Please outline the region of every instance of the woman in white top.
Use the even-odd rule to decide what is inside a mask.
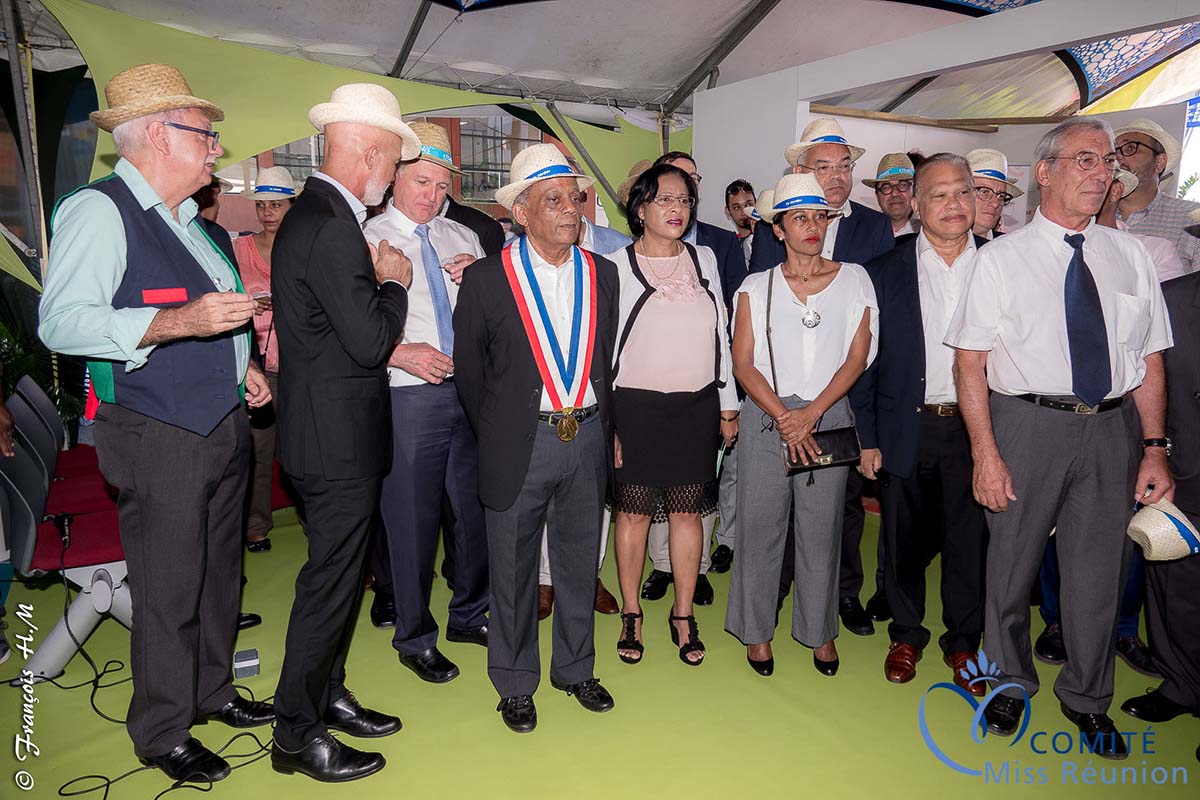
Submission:
[[[623,605],[622,637],[617,644],[619,658],[633,664],[642,658],[639,593],[651,520],[669,522],[669,543],[676,598],[669,617],[670,634],[685,665],[698,666],[705,656],[692,608],[704,539],[701,517],[716,511],[718,498],[716,463],[720,440],[729,445],[737,434],[738,401],[732,379],[724,302],[715,258],[710,249],[683,243],[682,238],[691,223],[697,192],[690,176],[675,166],[661,165],[643,172],[631,189],[625,211],[636,242],[608,256],[617,266],[620,284],[619,335],[614,367],[613,416],[617,437],[613,505],[616,515],[616,550]]]
[[[795,584],[792,637],[814,650],[814,666],[825,675],[835,675],[839,664],[834,639],[837,634],[838,573],[842,514],[848,467],[832,467],[786,475],[783,447],[805,464],[819,453],[812,431],[835,429],[854,424],[846,394],[874,357],[879,313],[872,283],[860,265],[830,261],[821,256],[831,211],[813,174],[792,174],[780,180],[772,197],[773,206],[757,209],[786,246],[787,260],[769,271],[748,276],[736,293],[733,350],[734,375],[748,395],[743,406],[737,489],[738,549],[732,576],[725,628],[746,645],[749,665],[762,676],[773,673],[771,642],[776,624],[777,587],[792,503],[795,509]],[[773,353],[773,365],[767,338],[769,332]]]

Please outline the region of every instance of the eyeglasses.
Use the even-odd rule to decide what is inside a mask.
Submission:
[[[1151,145],[1135,140],[1131,140],[1117,147],[1117,152],[1120,156],[1128,158],[1134,156],[1139,148],[1145,148],[1151,152],[1155,156],[1163,154],[1165,151],[1160,149],[1156,149]]]
[[[799,165],[800,169],[824,177],[835,174],[849,174],[854,168],[856,162],[850,161],[832,165],[824,165],[816,167],[811,167],[804,165]]]
[[[219,132],[214,130],[204,129],[168,121],[161,123],[165,126],[185,131],[201,134],[210,139],[210,148],[214,149],[218,146],[219,138]]]
[[[901,181],[881,183],[876,185],[875,191],[880,194],[886,196],[898,191],[903,194],[907,194],[911,193],[913,183],[910,179]]]
[[[650,201],[663,208],[666,208],[675,205],[686,208],[690,208],[694,207],[696,202],[694,198],[687,196],[659,195]]]
[[[989,203],[998,198],[1002,204],[1006,206],[1010,204],[1014,198],[1011,194],[1004,192],[997,192],[988,187],[979,186],[974,188],[976,196],[982,202]]]
[[[1050,156],[1045,158],[1046,161],[1065,160],[1072,160],[1076,161],[1080,169],[1086,172],[1094,171],[1102,162],[1107,172],[1115,173],[1119,167],[1119,161],[1115,153],[1104,156],[1088,151],[1084,151],[1071,156]]]

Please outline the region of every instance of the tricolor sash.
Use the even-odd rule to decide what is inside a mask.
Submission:
[[[596,326],[596,270],[591,254],[577,247],[572,248],[574,287],[569,339],[565,351],[556,333],[528,254],[526,237],[522,236],[502,249],[502,263],[542,380],[555,410],[582,407],[587,388],[593,354]]]

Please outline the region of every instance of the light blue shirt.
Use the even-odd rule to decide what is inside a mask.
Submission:
[[[322,180],[334,186],[348,203],[360,226],[366,221],[367,207],[345,187],[335,179],[320,171],[312,173],[312,177]]]
[[[93,189],[83,189],[61,202],[53,218],[53,237],[40,307],[39,336],[49,349],[66,354],[124,362],[128,371],[144,365],[155,346],[138,347],[159,308],[113,308],[112,301],[124,277],[128,255],[123,221],[115,204],[107,195]],[[206,234],[197,218],[198,206],[190,197],[179,204],[177,221],[163,201],[132,163],[120,158],[113,172],[123,179],[143,209],[155,208],[163,220],[199,263],[219,291],[235,290],[238,285],[236,272]],[[238,380],[244,379],[249,359],[249,339],[242,328],[233,338]]]

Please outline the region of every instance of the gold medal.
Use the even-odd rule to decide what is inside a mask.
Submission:
[[[558,420],[556,424],[556,434],[561,441],[566,442],[570,442],[577,436],[579,429],[579,422],[573,415],[574,408],[568,407],[561,410],[562,416]]]

